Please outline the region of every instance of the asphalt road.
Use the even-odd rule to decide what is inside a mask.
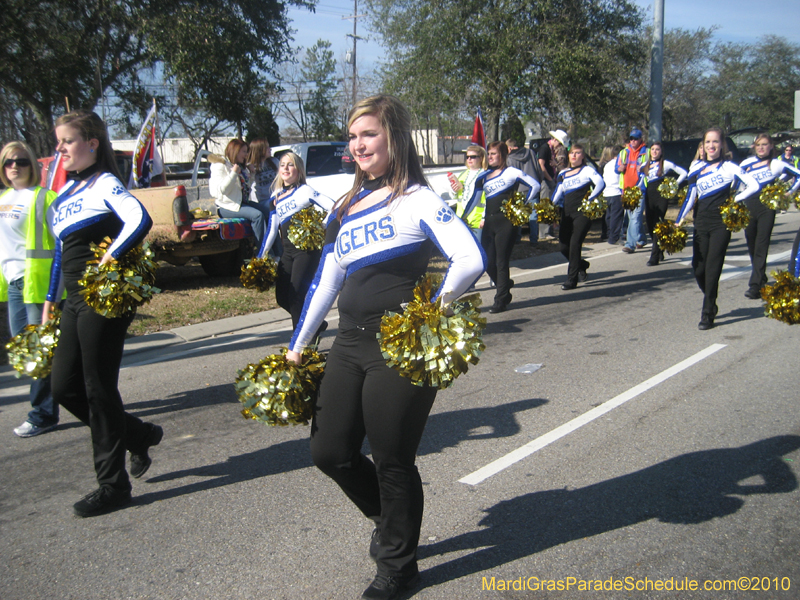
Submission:
[[[500,598],[800,598],[800,572],[798,367],[799,329],[764,318],[761,303],[743,298],[750,267],[742,234],[734,234],[721,284],[717,327],[698,332],[702,297],[690,272],[690,248],[655,268],[644,266],[649,253],[622,254],[620,248],[598,243],[589,251],[590,280],[570,293],[559,289],[567,269],[558,256],[540,257],[517,264],[511,311],[488,317],[483,358],[449,390],[440,392],[422,442],[418,462],[426,489],[426,509],[419,552],[424,581],[413,597],[434,600]],[[287,321],[278,314],[132,341],[119,382],[128,410],[166,429],[148,475],[134,483],[134,506],[91,520],[72,516],[72,503],[95,487],[87,429],[66,413],[58,430],[33,439],[17,439],[11,432],[27,415],[25,387],[5,369],[0,372],[0,599],[357,599],[375,572],[367,553],[371,525],[310,462],[306,427],[270,428],[241,418],[232,383],[236,370],[269,354],[288,341]],[[800,212],[779,216],[770,253],[775,267],[785,268]],[[324,344],[330,344],[337,322],[333,319]],[[491,305],[491,290],[482,293],[485,306]]]

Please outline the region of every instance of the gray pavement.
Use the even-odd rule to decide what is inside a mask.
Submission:
[[[426,500],[419,556],[423,582],[413,597],[428,600],[521,598],[704,599],[796,598],[800,578],[800,523],[797,519],[800,430],[796,350],[800,345],[800,329],[765,319],[759,302],[744,299],[749,263],[741,233],[731,243],[720,289],[718,325],[708,332],[697,331],[701,297],[690,271],[690,248],[655,268],[645,267],[646,251],[628,255],[605,243],[586,247],[590,279],[571,292],[560,291],[566,268],[560,255],[548,255],[514,263],[514,300],[508,312],[487,316],[484,356],[453,387],[438,394],[418,453]],[[88,430],[67,414],[55,432],[25,441],[10,434],[27,412],[24,383],[0,371],[0,599],[113,599],[356,599],[375,573],[367,552],[371,527],[334,484],[310,463],[307,427],[270,428],[242,419],[232,384],[236,371],[287,344],[290,326],[282,311],[269,312],[128,340],[119,386],[129,412],[164,426],[165,438],[153,451],[154,465],[142,479],[133,481],[133,506],[99,518],[72,517],[71,505],[94,486]],[[785,266],[787,251],[800,224],[799,212],[779,216],[771,249],[772,268]],[[634,588],[558,591],[572,578]],[[685,581],[712,582],[711,590],[674,588]],[[502,467],[481,481],[463,481],[500,462]],[[330,345],[338,324],[333,314],[322,346]],[[478,286],[486,306],[494,295],[484,279]],[[672,591],[654,590],[652,581],[672,581]],[[756,581],[766,592],[742,589]]]

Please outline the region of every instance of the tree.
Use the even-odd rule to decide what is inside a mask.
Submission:
[[[336,64],[330,42],[319,39],[311,48],[307,49],[301,68],[300,73],[305,82],[311,86],[306,103],[306,110],[310,123],[310,131],[317,140],[340,139],[342,132],[338,125],[339,117],[339,112],[334,99],[337,86],[335,75]]]
[[[196,109],[205,109],[220,119],[234,124],[240,132],[253,106],[254,92],[263,87],[264,76],[288,51],[291,31],[288,25],[287,4],[313,9],[316,0],[206,0],[202,3],[191,0],[0,0],[4,23],[0,31],[0,87],[34,114],[39,132],[50,132],[54,115],[62,111],[66,98],[72,107],[93,108],[106,89],[123,98],[141,95],[140,71],[162,61],[166,75],[178,87],[180,103]],[[149,105],[149,101],[141,107],[143,113]]]
[[[565,107],[571,119],[588,119],[606,115],[623,93],[624,72],[643,61],[637,38],[641,33],[640,9],[626,0],[372,0],[372,27],[380,33],[393,58],[387,69],[387,86],[400,88],[413,86],[416,96],[428,99],[457,91],[474,106],[482,106],[490,138],[497,139],[501,116],[506,112],[525,114],[540,108]]]

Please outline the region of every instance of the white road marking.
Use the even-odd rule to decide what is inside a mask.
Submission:
[[[470,485],[476,485],[550,444],[554,442],[616,408],[648,390],[726,347],[724,344],[714,344],[690,357],[623,393],[611,399],[578,417],[564,424],[468,475],[458,481]]]

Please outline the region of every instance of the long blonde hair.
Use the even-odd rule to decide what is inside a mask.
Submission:
[[[32,149],[24,141],[12,141],[5,145],[0,152],[0,165],[4,164],[6,159],[15,151],[20,154],[25,154],[19,158],[28,158],[31,163],[29,170],[29,176],[25,187],[33,187],[39,184],[40,174],[39,165],[37,161],[36,156]],[[5,166],[0,171],[0,179],[5,187],[9,188],[13,187],[10,181],[5,174]]]
[[[476,152],[480,155],[480,167],[483,171],[488,168],[487,158],[487,154],[485,149],[480,146],[476,145],[469,145],[465,151],[465,155],[471,151]],[[465,167],[470,165],[465,157]]]
[[[298,179],[296,183],[298,187],[306,183],[306,175],[304,163],[301,157],[293,152],[289,151],[280,155],[280,162],[285,158],[289,158],[298,171]],[[271,186],[271,191],[276,192],[281,191],[285,183],[282,178],[279,170]]]
[[[391,188],[390,201],[404,194],[408,187],[415,184],[427,185],[411,134],[411,116],[403,104],[393,96],[381,94],[360,100],[351,110],[348,117],[348,129],[361,117],[369,115],[376,117],[387,136],[389,159],[389,166],[385,176],[387,185]],[[356,174],[353,187],[348,193],[337,201],[336,216],[341,220],[348,208],[351,201],[361,189],[367,175],[356,161]]]

